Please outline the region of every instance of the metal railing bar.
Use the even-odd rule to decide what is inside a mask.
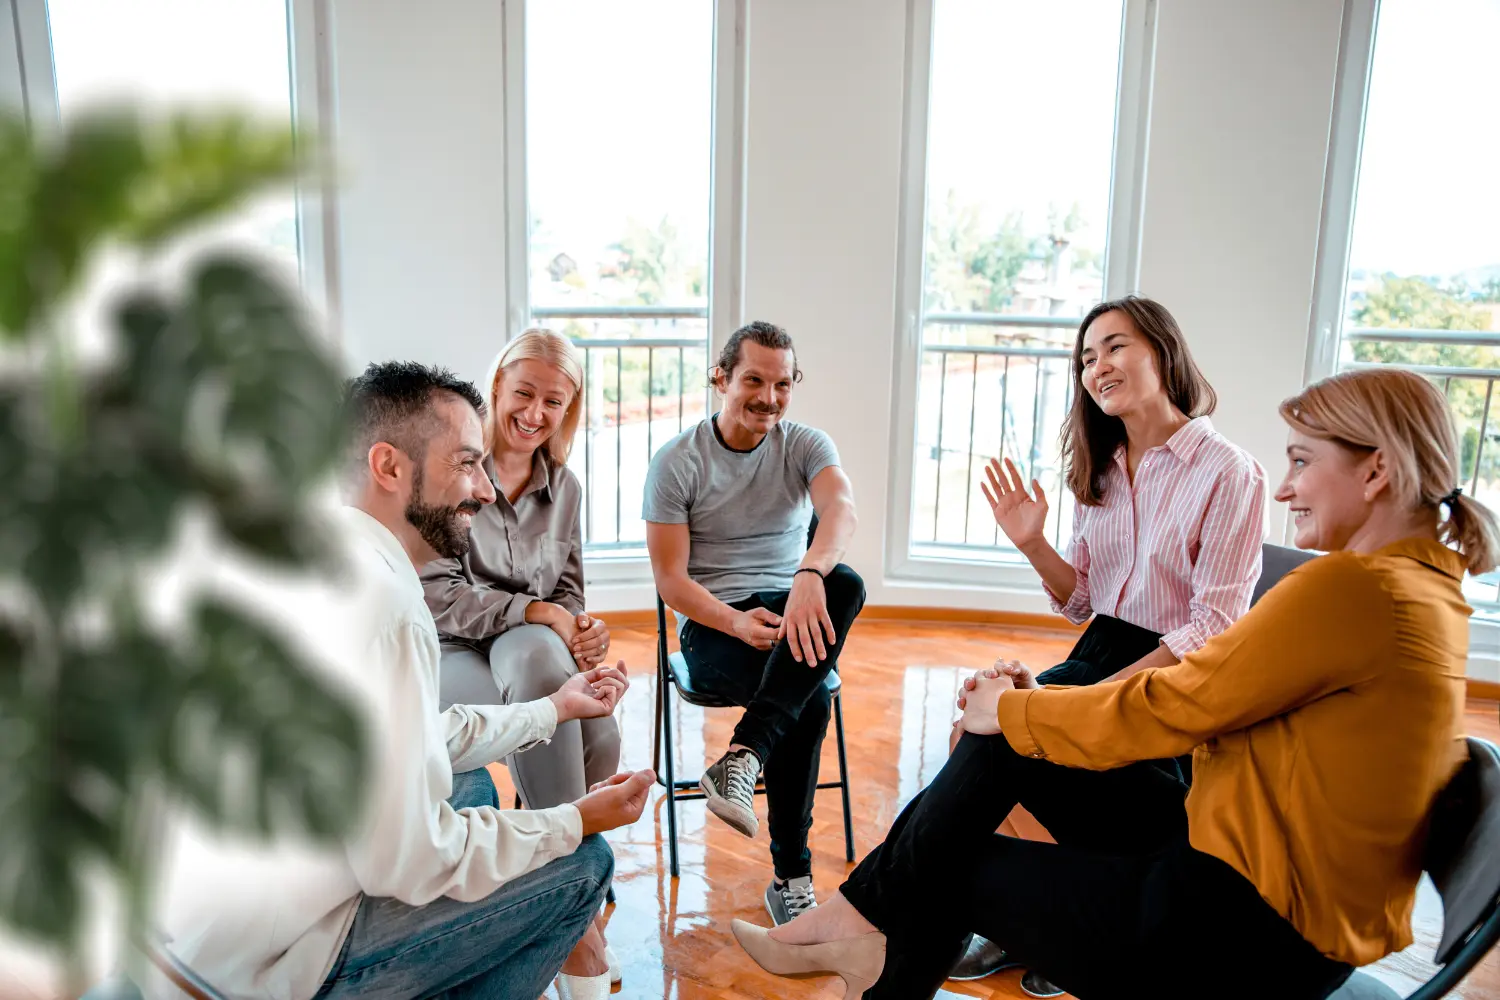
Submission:
[[[1344,332],[1343,336],[1346,341],[1363,342],[1413,343],[1423,344],[1475,346],[1500,346],[1500,331],[1465,331],[1420,329],[1369,328],[1355,328]]]
[[[941,485],[941,470],[943,454],[943,434],[945,403],[946,373],[948,357],[946,353],[941,355],[940,391],[937,436],[937,459],[935,489],[933,539],[937,540],[940,509]]]
[[[591,318],[664,319],[707,318],[708,311],[706,306],[624,306],[575,306],[533,307],[531,311],[532,318]]]
[[[683,348],[704,347],[704,338],[643,337],[639,338],[610,338],[580,337],[571,339],[575,346],[583,348]]]
[[[1070,317],[1023,315],[1011,315],[996,313],[970,312],[936,312],[925,314],[922,319],[923,325],[1003,326],[1077,330],[1082,317]]]
[[[977,388],[978,358],[976,354],[973,361],[971,380],[971,393],[970,418],[968,436],[968,458],[965,483],[964,506],[963,538],[966,543],[968,539],[973,479],[972,471],[973,463],[975,428],[975,414],[977,410]]]
[[[975,345],[930,344],[922,346],[924,353],[967,353],[1013,357],[1054,358],[1070,358],[1072,353],[1070,348],[1054,347],[1027,347],[1003,345]]]

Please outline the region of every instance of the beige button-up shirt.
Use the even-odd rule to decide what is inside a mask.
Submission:
[[[443,638],[478,642],[524,624],[527,605],[538,600],[558,604],[576,615],[584,611],[584,582],[582,562],[581,484],[568,467],[555,465],[540,448],[534,455],[531,478],[513,505],[497,487],[497,501],[483,508],[472,520],[470,551],[460,559],[441,559],[424,566],[421,576],[426,603]],[[493,483],[496,478],[494,465],[488,457],[483,464]]]

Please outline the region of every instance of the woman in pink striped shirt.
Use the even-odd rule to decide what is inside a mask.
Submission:
[[[1047,543],[1043,528],[1049,505],[1039,483],[1033,480],[1030,494],[1011,460],[991,461],[983,488],[999,526],[1038,571],[1056,609],[1075,624],[1093,619],[1066,661],[1037,677],[1044,683],[1089,684],[1126,677],[1145,667],[1172,665],[1245,614],[1259,573],[1267,500],[1264,472],[1250,455],[1214,430],[1208,416],[1216,406],[1216,395],[1195,364],[1177,322],[1163,306],[1149,299],[1130,296],[1096,306],[1082,321],[1074,350],[1075,399],[1064,430],[1063,453],[1068,485],[1079,505],[1067,559]]]
[[[1267,498],[1264,472],[1252,457],[1214,430],[1208,416],[1216,406],[1216,395],[1194,362],[1178,324],[1165,307],[1150,299],[1129,296],[1097,305],[1081,322],[1073,353],[1075,399],[1064,430],[1063,451],[1067,482],[1077,501],[1077,517],[1067,559],[1046,542],[1044,528],[1049,504],[1039,482],[1033,480],[1029,494],[1014,462],[991,460],[983,490],[1001,529],[1039,572],[1055,609],[1076,624],[1093,619],[1064,662],[1036,676],[1039,683],[1082,685],[1123,678],[1146,667],[1173,665],[1246,613],[1260,571]],[[1000,948],[977,936],[968,943],[953,978],[977,979],[1009,964]],[[1022,979],[1023,990],[1035,997],[1057,996],[1062,992],[1032,971]],[[1191,756],[1154,763],[1187,786],[1191,781]]]

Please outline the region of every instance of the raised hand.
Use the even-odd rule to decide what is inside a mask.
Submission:
[[[1014,546],[1023,552],[1034,543],[1044,540],[1045,523],[1049,507],[1040,483],[1033,478],[1031,485],[1034,496],[1027,493],[1022,477],[1012,461],[1007,457],[1002,465],[999,459],[991,459],[986,466],[987,482],[982,482],[981,487],[996,522]]]

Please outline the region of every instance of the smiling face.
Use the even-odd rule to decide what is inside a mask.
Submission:
[[[1158,403],[1165,395],[1154,350],[1150,342],[1123,311],[1111,310],[1097,317],[1086,329],[1083,341],[1080,378],[1083,388],[1106,415],[1120,417],[1146,405]]]
[[[1274,495],[1278,501],[1287,503],[1295,528],[1295,544],[1298,548],[1330,552],[1348,548],[1350,540],[1370,519],[1374,502],[1386,482],[1378,451],[1356,450],[1327,439],[1315,437],[1293,428],[1287,446],[1288,472]]]
[[[717,374],[714,385],[724,400],[719,420],[738,425],[752,435],[763,436],[771,430],[784,414],[789,404],[795,381],[795,357],[792,349],[772,349],[747,339],[739,345],[739,357],[731,372]]]
[[[540,360],[524,359],[509,364],[500,372],[492,402],[495,450],[530,455],[556,433],[576,395],[576,388],[566,374],[558,367]]]
[[[495,501],[495,491],[481,462],[483,455],[482,427],[478,415],[468,402],[450,393],[440,393],[431,405],[437,432],[426,443],[426,455],[414,463],[410,492],[405,501],[404,516],[431,549],[434,558],[459,558],[469,550],[471,518],[486,504]]]

